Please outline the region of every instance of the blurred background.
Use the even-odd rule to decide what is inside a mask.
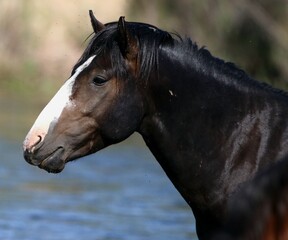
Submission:
[[[118,20],[120,15],[126,16],[126,21],[135,21],[146,22],[166,30],[188,36],[200,46],[206,46],[213,55],[235,63],[256,79],[267,82],[278,88],[288,89],[288,0],[240,0],[176,0],[110,0],[102,1],[88,0],[78,1],[74,0],[48,1],[24,0],[0,0],[0,141],[1,157],[0,178],[0,239],[74,239],[78,238],[85,239],[196,239],[193,215],[151,155],[138,135],[134,135],[123,143],[69,165],[61,175],[50,175],[25,163],[22,157],[21,142],[40,111],[68,77],[73,66],[85,48],[86,44],[85,40],[92,31],[87,10],[92,9],[99,20],[104,23]]]

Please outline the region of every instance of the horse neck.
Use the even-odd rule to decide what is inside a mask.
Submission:
[[[209,75],[203,70],[199,70],[192,61],[185,63],[177,60],[177,53],[173,52],[168,54],[161,52],[159,58],[160,60],[158,68],[158,72],[149,81],[149,86],[145,92],[146,96],[146,115],[139,131],[148,142],[153,142],[152,146],[159,145],[167,151],[167,145],[173,145],[179,147],[189,146],[189,150],[191,150],[191,145],[194,145],[200,140],[211,142],[211,135],[219,131],[219,127],[225,127],[226,123],[225,120],[233,121],[232,117],[236,121],[243,116],[245,109],[252,107],[247,105],[247,99],[254,95],[249,95],[243,90],[241,91],[233,86],[228,86],[223,83],[223,79],[217,79],[215,76]],[[242,100],[246,98],[246,103]],[[206,136],[209,140],[204,140]],[[232,83],[234,79],[230,79]]]
[[[225,83],[229,76],[217,77],[217,72],[212,75],[198,69],[191,63],[185,63],[172,59],[171,54],[161,53],[158,72],[150,81],[146,92],[147,112],[139,130],[148,146],[173,183],[189,204],[197,201],[201,198],[210,198],[212,202],[218,190],[225,165],[230,165],[224,160],[230,157],[224,154],[231,154],[231,144],[238,138],[237,134],[232,135],[240,121],[252,129],[253,113],[254,109],[260,112],[266,108],[267,103],[259,96],[264,93],[250,86],[243,84],[238,87],[235,74],[230,76],[230,83]],[[196,196],[191,195],[201,189],[201,193]],[[251,117],[245,122],[246,116]],[[240,183],[246,179],[239,179]]]

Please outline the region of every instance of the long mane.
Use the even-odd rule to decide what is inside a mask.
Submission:
[[[204,75],[217,79],[227,85],[238,85],[247,91],[248,88],[258,89],[274,93],[280,96],[288,97],[286,93],[280,90],[272,88],[270,85],[256,81],[250,77],[241,69],[231,62],[226,62],[214,56],[205,48],[199,48],[196,43],[189,38],[183,38],[177,34],[167,32],[149,24],[134,22],[126,22],[128,30],[137,38],[139,46],[139,53],[137,61],[140,63],[139,78],[144,81],[148,79],[152,71],[157,72],[159,65],[159,51],[162,49],[168,49],[173,52],[173,56],[184,65],[188,65],[194,71],[199,72]],[[81,57],[73,69],[72,75],[76,68],[93,55],[98,55],[109,56],[113,67],[116,71],[117,75],[121,77],[125,72],[124,61],[118,46],[117,45],[117,22],[113,22],[105,25],[105,29],[97,34],[92,34],[88,45]]]
[[[147,78],[152,70],[158,67],[159,63],[159,59],[158,58],[160,49],[168,47],[169,48],[176,53],[178,60],[188,63],[197,71],[209,74],[215,74],[219,71],[231,74],[240,79],[245,73],[234,65],[235,64],[225,62],[218,58],[213,57],[207,49],[198,47],[196,43],[192,42],[192,40],[188,38],[183,39],[180,35],[164,31],[154,26],[148,24],[135,22],[127,22],[127,27],[132,34],[138,39],[140,52],[138,61],[140,62],[139,76],[143,78]],[[116,67],[122,61],[122,57],[116,43],[117,33],[117,22],[113,22],[105,25],[105,29],[97,34],[91,34],[92,37],[87,47],[78,62],[74,67],[74,71],[80,65],[93,55],[106,54],[109,50],[111,56],[112,64]]]

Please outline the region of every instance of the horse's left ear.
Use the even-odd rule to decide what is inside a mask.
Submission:
[[[92,10],[89,10],[89,14],[92,26],[95,34],[96,34],[105,28],[105,25],[98,21],[95,17]]]
[[[118,25],[118,34],[117,41],[121,52],[124,58],[130,61],[135,60],[137,56],[138,49],[137,40],[129,31],[127,28],[125,20],[125,16],[124,18],[123,16],[119,18]]]

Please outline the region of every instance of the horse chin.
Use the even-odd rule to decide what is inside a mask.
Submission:
[[[56,150],[49,156],[41,162],[38,166],[40,168],[45,170],[50,173],[59,173],[64,169],[65,165],[65,159],[64,161],[61,157],[63,156],[64,149],[63,148],[59,148]]]
[[[98,151],[104,147],[103,141],[98,139],[98,141],[93,142],[91,141],[86,144],[80,148],[72,150],[73,148],[72,149],[68,147],[59,147],[52,153],[42,161],[41,162],[40,164],[36,162],[36,164],[30,161],[32,164],[37,166],[40,168],[45,170],[50,173],[60,173],[65,168],[65,164],[72,161],[76,160],[80,158],[91,154]]]

